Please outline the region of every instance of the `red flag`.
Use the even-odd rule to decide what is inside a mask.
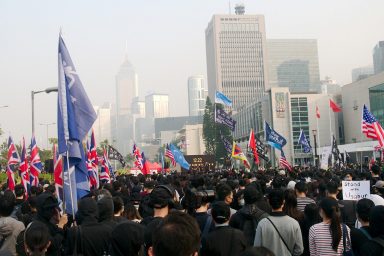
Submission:
[[[331,98],[330,101],[330,108],[331,108],[333,112],[341,112],[341,108],[333,101],[332,100]]]
[[[316,108],[316,116],[319,120],[320,116],[320,113],[317,105]]]
[[[248,147],[252,150],[254,158],[254,162],[257,164],[259,164],[259,158],[257,153],[255,137],[254,134],[253,129],[251,129],[248,145]]]

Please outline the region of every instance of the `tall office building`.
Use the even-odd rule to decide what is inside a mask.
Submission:
[[[95,111],[97,114],[97,118],[93,125],[93,127],[95,134],[96,144],[99,145],[101,141],[107,140],[111,144],[113,143],[112,138],[112,105],[109,103],[104,103],[101,107],[97,106],[94,106]]]
[[[288,87],[293,92],[297,92],[320,91],[320,81],[319,68],[318,53],[317,40],[313,39],[268,39],[267,42],[268,66],[268,76],[270,87]]]
[[[169,98],[167,94],[160,94],[152,93],[154,94],[147,95],[145,98],[145,114],[146,118],[157,118],[168,117],[169,115]]]
[[[133,141],[133,132],[132,125],[133,127],[132,114],[132,104],[134,99],[138,97],[138,77],[136,72],[134,68],[126,56],[125,60],[121,66],[117,75],[116,76],[116,139],[117,143],[116,145],[118,149],[121,153],[125,154],[129,152]]]
[[[352,75],[352,82],[358,81],[362,79],[364,79],[374,74],[374,71],[372,66],[366,66],[364,67],[360,67],[353,69],[351,73]]]
[[[373,52],[373,58],[374,70],[374,74],[377,74],[384,71],[384,41],[379,41],[377,45],[374,47]]]
[[[116,99],[117,115],[125,115],[131,113],[131,108],[133,99],[138,96],[138,77],[136,72],[134,68],[126,56],[125,60],[121,66],[119,71],[116,77]]]
[[[188,89],[189,111],[189,116],[199,116],[204,114],[205,104],[206,99],[207,95],[207,90],[204,85],[204,77],[201,75],[195,75],[197,76],[192,76],[188,78]]]
[[[236,15],[215,15],[214,14],[205,31],[206,43],[207,72],[208,78],[208,90],[209,96],[213,101],[216,90],[220,91],[230,98],[233,102],[233,108],[236,109],[250,102],[260,99],[264,94],[267,83],[267,77],[265,67],[266,60],[265,31],[264,15],[244,15],[244,6],[238,5],[236,8]]]

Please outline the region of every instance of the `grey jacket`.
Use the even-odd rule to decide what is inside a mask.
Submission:
[[[0,249],[0,255],[5,256],[12,255],[17,255],[16,252],[16,240],[19,233],[25,229],[25,227],[23,223],[11,217],[1,217],[0,220],[0,241],[3,241],[2,245]]]
[[[287,255],[301,255],[303,252],[303,246],[301,230],[298,222],[294,219],[288,216],[281,212],[272,212],[270,216],[261,220],[258,225],[256,231],[254,246],[263,246],[271,250],[275,255],[279,255],[283,256]],[[270,219],[276,227],[290,250],[288,250],[278,233],[272,224],[268,219]]]

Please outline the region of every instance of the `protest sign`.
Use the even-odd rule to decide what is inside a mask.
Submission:
[[[370,181],[342,181],[342,186],[343,200],[358,200],[363,198],[367,198],[370,194]]]

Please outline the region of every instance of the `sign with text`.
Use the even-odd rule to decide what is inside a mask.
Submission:
[[[370,181],[342,181],[342,186],[343,200],[359,200],[368,197],[370,194]]]
[[[196,171],[203,170],[211,170],[215,168],[215,156],[213,155],[184,155],[185,159],[190,163],[190,170]]]

